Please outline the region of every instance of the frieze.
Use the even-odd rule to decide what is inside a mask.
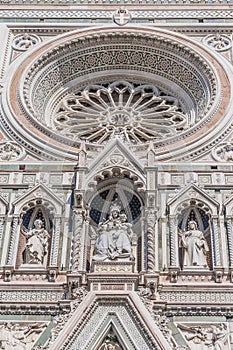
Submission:
[[[232,303],[233,301],[233,295],[231,292],[225,291],[219,292],[215,291],[211,292],[207,292],[203,291],[203,292],[198,291],[194,292],[179,292],[181,291],[169,292],[161,291],[159,294],[160,300],[175,303],[179,302],[186,303],[191,303],[189,302],[196,303]]]
[[[20,290],[19,289],[15,290],[12,289],[11,291],[7,290],[0,290],[0,298],[2,302],[4,301],[25,302],[33,302],[37,301],[42,302],[51,302],[58,301],[64,298],[64,292],[62,291],[39,291],[34,289],[32,290],[29,289],[27,290],[24,289]]]
[[[83,19],[92,18],[108,18],[112,23],[112,16],[113,12],[104,10],[102,11],[95,10],[91,11],[83,10],[84,11],[70,10],[50,10],[52,9],[44,10],[10,10],[0,10],[0,18],[47,18],[45,17],[53,18],[58,18],[62,17],[71,19],[73,18],[78,19],[85,18]],[[212,19],[221,18],[233,18],[232,9],[217,9],[213,10],[209,9],[203,10],[202,9],[198,10],[197,9],[189,10],[176,9],[175,11],[171,10],[159,10],[155,11],[151,10],[143,11],[131,11],[132,19],[139,18],[143,19],[160,18],[185,18],[189,19],[196,18],[214,18]]]

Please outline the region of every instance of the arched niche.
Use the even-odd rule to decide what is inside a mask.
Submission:
[[[204,254],[206,254],[207,268],[212,270],[213,266],[212,246],[211,229],[211,221],[212,213],[210,209],[204,202],[197,199],[195,199],[188,201],[184,201],[177,209],[178,238],[179,256],[179,264],[182,269],[184,268],[184,249],[182,246],[181,241],[182,233],[189,231],[189,223],[193,221],[197,224],[197,229],[201,231],[206,242],[208,246],[208,251]]]
[[[21,222],[19,234],[19,240],[16,261],[16,269],[25,267],[29,268],[47,268],[51,254],[51,248],[52,236],[54,227],[54,213],[52,207],[40,200],[30,201],[32,202],[27,203],[27,206],[24,206],[21,216]],[[26,207],[28,209],[25,211]]]
[[[133,251],[133,257],[137,265],[137,269],[141,269],[142,232],[142,227],[141,218],[144,206],[144,199],[145,193],[142,191],[138,191],[138,176],[130,176],[129,172],[125,172],[119,167],[115,167],[109,176],[109,172],[103,171],[103,174],[108,174],[108,175],[101,178],[97,175],[95,191],[87,193],[86,201],[88,202],[90,221],[90,237],[96,237],[90,241],[91,249],[89,259],[92,260],[93,255],[95,255],[95,250],[98,238],[98,232],[100,227],[112,220],[112,216],[111,212],[113,207],[118,207],[119,215],[120,216],[124,215],[126,223],[132,230],[131,242]]]
[[[48,232],[48,253],[46,259],[41,265],[40,267],[52,266],[56,266],[58,262],[59,243],[61,238],[61,223],[64,203],[44,185],[38,185],[25,193],[13,203],[12,217],[11,226],[8,238],[5,243],[6,259],[7,265],[11,265],[17,268],[23,265],[23,259],[22,255],[25,249],[26,243],[26,235],[35,228],[35,220],[41,220],[41,227]]]
[[[183,269],[183,263],[184,253],[181,248],[181,238],[183,233],[188,231],[188,226],[189,222],[193,221],[196,223],[197,229],[203,233],[203,236],[207,243],[209,252],[207,254],[207,266],[210,271],[217,266],[221,266],[221,252],[220,241],[219,218],[219,203],[217,202],[204,191],[194,184],[191,184],[185,188],[167,203],[169,232],[170,236],[170,266]]]

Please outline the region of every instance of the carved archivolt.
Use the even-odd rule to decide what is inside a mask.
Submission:
[[[216,133],[215,122],[227,123],[230,116],[219,119],[220,110],[222,115],[229,110],[229,94],[224,89],[228,84],[226,70],[231,68],[222,66],[214,52],[207,52],[204,47],[180,35],[160,30],[114,28],[114,31],[109,28],[68,33],[55,39],[52,46],[45,43],[39,46],[38,53],[33,49],[33,57],[29,49],[26,61],[23,55],[16,60],[12,67],[8,86],[2,91],[4,116],[0,116],[4,129],[32,152],[40,157],[77,159],[77,152],[83,139],[93,146],[109,140],[117,132],[128,144],[135,147],[152,140],[153,145],[156,149],[156,157],[169,158],[178,152],[180,156],[189,154],[195,146],[194,139],[206,142],[208,138],[213,140],[210,135],[212,131]],[[22,124],[28,129],[26,134],[21,128]],[[204,141],[203,134],[204,130],[209,130]],[[18,95],[18,101],[12,96]],[[17,127],[11,128],[15,123]],[[224,94],[224,106],[222,100]]]

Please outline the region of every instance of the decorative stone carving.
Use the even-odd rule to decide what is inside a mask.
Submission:
[[[155,243],[155,226],[157,217],[156,212],[154,209],[150,209],[147,214],[147,232],[148,248],[147,267],[149,272],[150,272],[154,271],[155,267]]]
[[[0,339],[1,349],[10,350],[30,350],[38,337],[38,336],[43,330],[47,325],[44,323],[25,323],[5,322],[4,324],[0,324]]]
[[[178,100],[173,96],[169,95],[152,85],[139,85],[124,81],[117,81],[108,85],[91,85],[86,87],[83,91],[79,91],[75,94],[69,95],[63,99],[54,115],[54,123],[53,128],[73,138],[78,138],[93,142],[101,143],[109,139],[113,134],[117,133],[122,136],[125,141],[136,143],[143,143],[152,139],[160,139],[177,134],[188,127],[188,120]]]
[[[0,161],[16,161],[21,159],[26,156],[25,152],[22,147],[17,144],[16,142],[10,141],[3,141],[1,142],[0,143]]]
[[[85,219],[85,211],[78,209],[77,208],[74,212],[73,216],[74,220],[74,241],[73,256],[72,271],[78,271],[79,267],[80,260],[81,240],[81,235],[83,231],[83,227]]]
[[[79,305],[85,297],[87,295],[87,291],[84,287],[80,287],[80,288],[75,289],[75,294],[73,294],[74,299],[75,298],[72,302],[71,307],[71,311],[68,313],[64,313],[60,314],[55,317],[55,327],[51,330],[52,335],[48,343],[47,345],[46,343],[46,349],[49,349],[50,344],[54,342],[57,337],[67,321],[72,317],[74,311]]]
[[[184,253],[183,268],[207,268],[207,260],[206,256],[209,250],[209,248],[202,231],[198,230],[196,221],[190,221],[188,225],[189,231],[181,232],[181,236],[180,245],[184,249]]]
[[[113,332],[110,331],[105,338],[104,342],[102,344],[98,349],[99,350],[123,350],[118,341],[116,336],[115,336]]]
[[[113,18],[114,22],[120,26],[122,26],[128,23],[131,19],[131,15],[127,9],[121,8],[117,10],[116,10],[114,14],[113,13]]]
[[[215,50],[219,52],[225,51],[231,48],[232,46],[232,42],[231,38],[227,35],[226,34],[222,34],[216,33],[218,34],[213,34],[206,36],[203,40],[203,41],[207,46],[211,47]]]
[[[221,323],[219,324],[197,324],[199,325],[191,324],[192,325],[184,324],[179,324],[178,327],[181,330],[185,337],[191,350],[195,350],[199,349],[204,350],[229,350],[229,343],[228,336],[229,332],[225,323]]]
[[[95,253],[92,259],[98,261],[103,261],[107,259],[114,260],[120,258],[126,258],[133,259],[131,241],[133,237],[132,226],[131,224],[126,222],[127,218],[126,214],[120,212],[120,208],[117,204],[113,204],[110,209],[110,215],[108,220],[100,223],[97,230],[98,236],[95,247]]]
[[[23,252],[23,263],[26,264],[34,264],[41,265],[45,264],[46,260],[46,257],[48,253],[48,248],[50,236],[47,231],[43,228],[43,224],[42,220],[37,219],[34,223],[34,228],[27,231],[22,225],[22,231],[21,229],[22,234],[26,237],[26,246],[24,251]]]
[[[231,161],[229,162],[233,161],[233,143],[231,142],[226,142],[228,143],[223,143],[217,146],[217,147],[213,149],[212,154],[215,160],[216,159],[218,161],[223,161],[221,162],[227,161],[225,162]]]
[[[18,51],[25,51],[34,46],[41,41],[39,37],[36,35],[35,34],[23,33],[24,34],[19,34],[14,37],[12,45],[13,49],[14,49]]]

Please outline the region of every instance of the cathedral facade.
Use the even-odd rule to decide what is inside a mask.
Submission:
[[[0,225],[0,348],[7,350],[224,350],[233,349],[233,131],[233,73],[232,38],[233,4],[231,0],[48,0],[2,0],[0,7]]]

